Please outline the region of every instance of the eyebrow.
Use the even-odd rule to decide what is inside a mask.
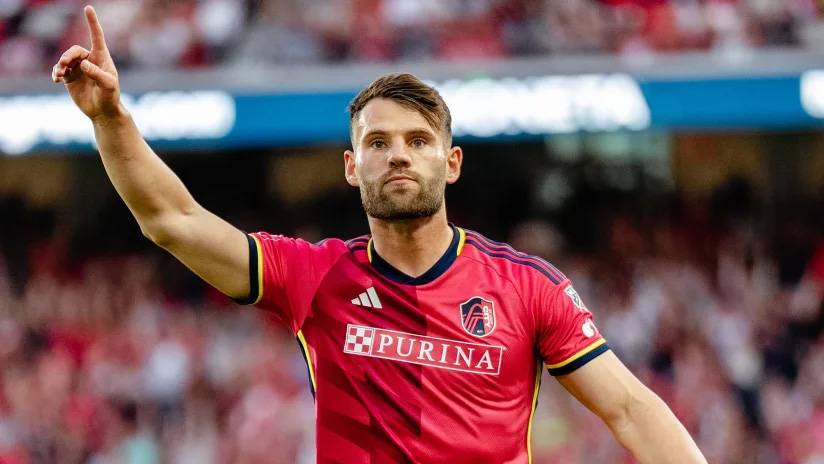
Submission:
[[[434,137],[435,135],[433,131],[428,129],[422,128],[416,128],[402,132],[407,136],[421,136]],[[385,130],[377,129],[363,134],[362,139],[366,139],[378,136],[386,136],[390,134],[390,132]]]

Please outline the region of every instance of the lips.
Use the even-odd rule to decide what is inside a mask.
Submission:
[[[391,183],[395,181],[399,181],[408,180],[413,181],[417,180],[413,177],[408,175],[398,174],[399,175],[394,175],[389,177],[384,183],[387,184]]]

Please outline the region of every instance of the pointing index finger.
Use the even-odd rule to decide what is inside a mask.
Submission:
[[[93,7],[89,5],[84,8],[86,20],[90,35],[92,49],[103,50],[107,49],[104,34],[96,13]]]

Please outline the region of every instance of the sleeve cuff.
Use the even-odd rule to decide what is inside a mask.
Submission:
[[[604,339],[600,339],[567,359],[559,363],[550,365],[546,365],[549,374],[554,376],[565,375],[571,373],[602,354],[609,350],[609,347]]]
[[[238,299],[232,298],[237,303],[243,305],[249,305],[258,303],[262,296],[262,255],[259,244],[257,239],[248,233],[247,235],[249,250],[249,268],[248,274],[250,286],[250,293],[246,298]]]

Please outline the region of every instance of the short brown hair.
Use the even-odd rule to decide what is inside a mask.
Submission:
[[[434,130],[443,130],[446,135],[445,142],[451,145],[451,114],[445,102],[436,89],[409,73],[387,74],[378,78],[356,96],[349,105],[350,125],[369,101],[375,98],[386,98],[421,114]]]

